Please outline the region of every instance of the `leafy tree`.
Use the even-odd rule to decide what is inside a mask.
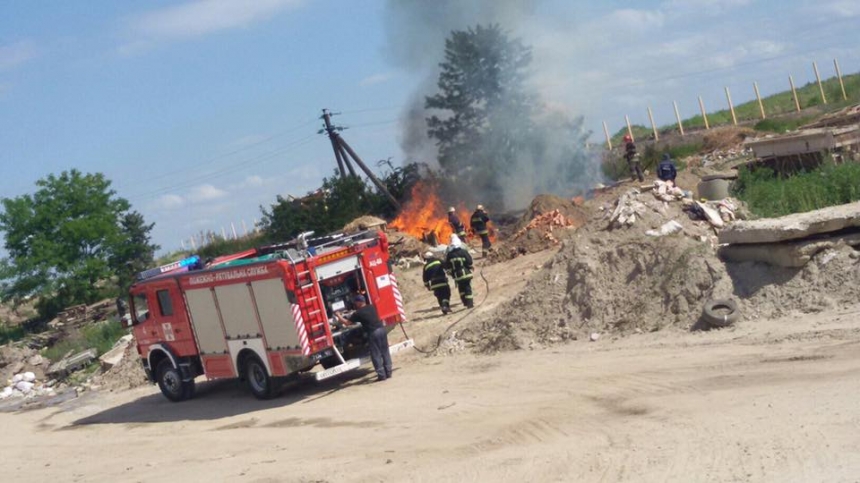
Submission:
[[[368,189],[367,185],[359,178],[353,176],[341,177],[336,174],[332,177],[324,179],[322,189],[301,199],[285,199],[279,196],[269,212],[262,208],[262,223],[268,238],[274,241],[286,241],[305,231],[314,231],[318,236],[338,230],[357,217],[372,213],[382,203],[380,195]]]
[[[143,216],[135,210],[122,215],[120,222],[120,237],[124,241],[115,247],[110,260],[110,264],[116,271],[118,288],[123,292],[128,289],[135,280],[135,274],[154,266],[154,255],[159,246],[151,243],[149,234],[155,224],[146,224]]]
[[[597,159],[585,147],[589,133],[583,129],[583,118],[571,118],[563,113],[547,109],[527,85],[532,50],[508,35],[499,25],[477,26],[463,31],[453,31],[445,43],[445,57],[437,83],[438,93],[425,99],[425,109],[443,112],[426,118],[429,138],[434,139],[438,148],[440,165],[453,183],[459,187],[459,196],[504,208],[506,204],[525,206],[535,194],[549,192],[565,196],[576,193],[602,177]]]
[[[425,99],[425,108],[447,111],[444,115],[433,115],[427,119],[428,134],[438,144],[440,165],[450,174],[459,177],[472,186],[493,190],[498,187],[498,177],[508,172],[515,166],[519,151],[527,148],[527,136],[532,129],[531,120],[535,98],[525,87],[532,51],[516,39],[511,39],[497,24],[486,27],[479,25],[464,31],[454,31],[445,43],[445,61],[440,64],[441,70],[438,81],[439,93]]]
[[[142,216],[135,212],[129,213],[130,204],[110,189],[110,182],[101,174],[86,174],[73,170],[56,176],[52,174],[36,183],[38,189],[35,193],[0,200],[4,211],[0,215],[0,229],[5,235],[5,247],[9,255],[0,266],[0,299],[17,303],[31,297],[37,297],[37,307],[42,317],[50,317],[67,306],[79,303],[92,303],[104,295],[110,280],[117,275],[126,283],[130,272],[141,263],[150,261],[156,247],[149,243],[149,232],[152,226],[144,224]]]

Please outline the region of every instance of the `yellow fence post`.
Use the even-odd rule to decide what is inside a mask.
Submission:
[[[789,80],[792,94],[795,104],[797,113],[801,111],[801,108],[793,80],[793,76],[789,75]]]
[[[763,104],[758,87],[757,82],[754,81],[754,89],[758,103],[760,111],[761,119],[766,119],[766,116]]]
[[[730,93],[729,89],[726,85],[725,90],[726,96],[730,110],[732,118],[733,124],[737,126],[737,120]]]
[[[673,105],[675,114],[679,129],[681,135],[684,136],[685,134],[681,118],[679,113],[678,106],[676,101],[673,101]]]
[[[703,101],[701,97],[702,96],[698,96],[698,100],[700,108],[701,113],[704,121],[705,129],[708,130],[710,129],[708,120],[707,115]]]
[[[656,125],[654,121],[652,110],[650,106],[648,106],[647,110],[653,133],[655,141],[659,141],[659,136],[658,131]]]
[[[847,100],[848,99],[843,80],[840,68],[837,59],[834,58],[834,64],[836,72],[839,82],[843,98],[843,100]]]
[[[635,138],[633,134],[632,129],[628,115],[625,115],[625,119],[627,128],[628,134],[631,138],[631,140],[635,142]]]
[[[822,103],[826,105],[827,101],[817,66],[817,62],[813,61],[813,65],[814,71],[819,88],[822,101]]]
[[[612,150],[613,148],[610,135],[608,129],[607,124],[604,120],[603,123],[603,127],[606,139],[607,146],[609,150]]]

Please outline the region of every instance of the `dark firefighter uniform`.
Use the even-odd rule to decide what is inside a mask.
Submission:
[[[451,289],[448,283],[448,279],[443,262],[437,258],[425,255],[425,263],[423,271],[423,281],[426,288],[432,290],[444,315],[451,311],[450,306]]]
[[[475,234],[479,235],[482,241],[482,256],[486,256],[488,251],[491,247],[488,223],[491,221],[481,205],[472,215],[470,221],[471,229]]]
[[[459,244],[452,246],[446,257],[446,267],[449,271],[457,286],[462,303],[468,308],[472,308],[474,305],[471,283],[472,277],[473,260],[468,251]]]
[[[466,240],[466,228],[464,224],[460,220],[455,212],[448,212],[448,221],[452,228],[454,234],[456,234],[462,240]]]

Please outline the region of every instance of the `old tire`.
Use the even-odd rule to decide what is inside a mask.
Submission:
[[[252,394],[258,399],[268,399],[272,397],[273,393],[273,381],[266,368],[257,356],[250,356],[245,360],[244,367],[244,377],[248,387]]]
[[[730,326],[740,319],[740,312],[737,303],[732,299],[715,299],[706,303],[703,309],[702,318],[704,322],[713,327],[717,328]]]
[[[158,365],[156,369],[157,381],[159,388],[164,396],[169,400],[173,402],[180,402],[193,397],[194,391],[194,381],[183,381],[182,375],[179,369],[173,366],[172,362],[168,359],[163,359]]]

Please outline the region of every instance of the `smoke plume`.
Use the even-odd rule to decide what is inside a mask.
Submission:
[[[438,0],[430,2],[423,0],[389,0],[386,7],[387,55],[392,64],[422,79],[404,112],[400,142],[408,161],[423,162],[434,165],[436,160],[435,142],[428,138],[425,118],[431,114],[424,108],[425,96],[435,94],[440,62],[444,59],[445,39],[455,30],[464,30],[478,24],[487,25],[495,23],[528,46],[540,27],[533,13],[540,0]],[[561,105],[558,99],[541,98],[542,92],[537,92],[536,118],[531,120],[538,129],[537,135],[543,148],[537,154],[523,155],[516,160],[516,166],[499,179],[502,196],[500,202],[507,209],[523,208],[539,193],[551,193],[566,196],[580,193],[602,180],[598,157],[585,148],[586,132],[581,118],[572,117],[573,109]],[[470,202],[498,199],[499,193],[473,193]],[[535,50],[535,58],[551,57]],[[537,70],[531,74],[535,81],[541,74]],[[524,122],[517,119],[509,119],[508,123]]]

